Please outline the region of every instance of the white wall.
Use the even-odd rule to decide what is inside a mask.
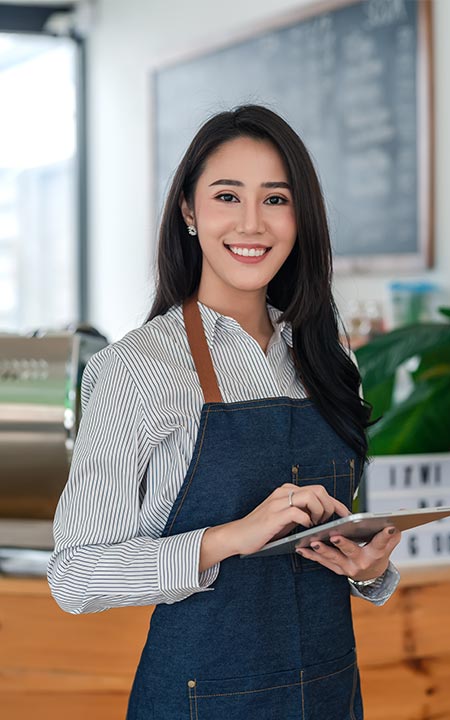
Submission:
[[[163,58],[211,38],[241,30],[274,15],[274,0],[229,0],[224,4],[208,0],[192,0],[189,4],[181,0],[99,0],[95,24],[89,40],[90,203],[91,213],[90,236],[90,321],[113,341],[141,323],[151,304],[152,284],[151,258],[156,229],[151,226],[153,188],[151,174],[151,109],[149,103],[149,69]],[[436,120],[436,267],[419,275],[434,280],[450,290],[450,204],[446,197],[450,189],[450,87],[448,83],[448,68],[450,64],[450,44],[446,41],[450,28],[450,0],[433,0],[434,11]],[[340,308],[350,299],[387,298],[386,286],[391,277],[354,275],[350,277],[335,277],[335,296]],[[276,0],[276,10],[281,13],[309,4],[312,0]]]

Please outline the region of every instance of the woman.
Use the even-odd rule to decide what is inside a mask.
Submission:
[[[331,248],[320,185],[305,146],[290,126],[271,110],[251,104],[214,116],[199,130],[176,171],[165,207],[160,234],[156,298],[146,323],[92,357],[83,375],[83,413],[69,477],[55,516],[55,551],[49,566],[49,583],[59,606],[72,613],[94,612],[117,606],[157,604],[130,697],[127,720],[221,720],[360,719],[362,711],[350,607],[351,592],[381,605],[393,592],[399,575],[388,559],[401,534],[389,527],[363,547],[336,535],[333,548],[320,543],[291,556],[241,558],[273,539],[348,512],[367,456],[366,435],[371,406],[359,397],[360,375],[348,351],[340,344],[336,309],[331,292]]]

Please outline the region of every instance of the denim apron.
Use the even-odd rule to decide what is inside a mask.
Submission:
[[[348,579],[294,553],[276,556],[248,558],[233,557],[223,560],[213,590],[198,592],[174,604],[159,604],[155,609],[130,696],[127,720],[361,720],[363,715],[351,613]],[[183,305],[186,332],[205,399],[192,460],[163,532],[165,537],[236,520],[249,513],[282,483],[291,482],[303,487],[321,483],[329,494],[349,506],[362,471],[363,459],[330,427],[309,398],[276,397],[228,403],[222,401],[195,296]]]

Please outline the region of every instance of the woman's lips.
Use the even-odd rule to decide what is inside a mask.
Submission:
[[[258,263],[263,261],[265,257],[269,254],[271,248],[266,248],[264,254],[258,256],[246,255],[240,255],[232,251],[228,245],[225,245],[226,249],[233,258],[240,262],[248,264],[253,264]],[[244,246],[249,249],[253,248],[259,250],[264,249],[263,246],[253,245]],[[245,247],[243,246],[232,246],[235,247]]]

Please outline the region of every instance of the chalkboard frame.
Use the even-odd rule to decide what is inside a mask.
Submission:
[[[417,230],[417,251],[412,253],[334,256],[333,265],[335,273],[341,275],[357,272],[364,274],[407,274],[434,267],[434,196],[435,172],[434,149],[435,145],[434,122],[432,7],[432,0],[415,0],[417,4],[417,47],[416,60],[417,130],[416,139],[417,161]],[[362,0],[322,0],[253,24],[238,31],[219,34],[193,46],[189,43],[175,51],[171,49],[150,68],[150,109],[156,108],[156,76],[158,72],[174,65],[213,53],[271,31],[276,31],[315,17],[341,9],[347,6],[358,4]],[[156,113],[152,113],[151,131],[152,161],[152,174],[151,183],[156,191],[158,174],[157,155],[158,130],[155,119]],[[155,228],[159,221],[158,210],[155,202],[153,219]]]

